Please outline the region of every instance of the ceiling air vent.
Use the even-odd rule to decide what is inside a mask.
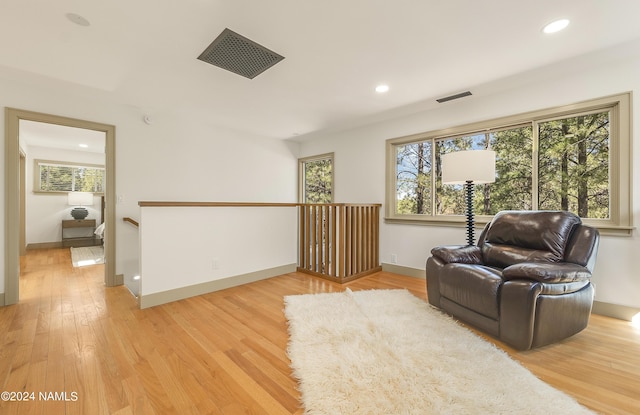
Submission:
[[[436,100],[437,102],[442,103],[453,100],[472,95],[470,91],[466,91],[464,92],[445,97],[437,99]]]
[[[268,49],[263,46],[244,37],[226,28],[202,53],[197,59],[219,67],[250,79],[252,79],[267,69],[284,59],[284,57]]]

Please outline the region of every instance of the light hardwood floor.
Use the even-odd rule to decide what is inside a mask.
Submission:
[[[427,298],[423,280],[381,272],[341,286],[299,272],[140,311],[126,287],[107,288],[103,287],[102,266],[71,268],[68,249],[29,251],[21,261],[21,299],[18,305],[0,308],[0,330],[3,334],[0,352],[0,376],[4,391],[34,392],[34,399],[20,402],[0,402],[0,414],[302,414],[296,384],[292,378],[286,351],[288,337],[283,312],[283,295],[380,288],[406,288],[420,298]],[[588,328],[578,335],[559,344],[528,352],[516,352],[487,337],[549,384],[570,394],[586,406],[606,414],[640,414],[640,330],[626,322],[594,315]],[[50,400],[40,397],[42,391]]]

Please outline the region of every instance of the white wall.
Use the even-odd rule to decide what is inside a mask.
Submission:
[[[123,217],[140,218],[139,200],[236,201],[295,202],[297,193],[297,144],[235,132],[213,126],[205,119],[192,117],[179,111],[153,113],[154,123],[148,126],[142,119],[144,112],[134,106],[113,104],[98,90],[88,90],[70,85],[65,85],[59,89],[44,85],[33,79],[25,80],[16,74],[0,76],[0,107],[10,107],[116,125],[116,192],[123,200],[116,205],[116,273],[128,275],[138,271],[138,229],[122,221]],[[0,172],[1,215],[4,219],[5,173],[3,168]],[[219,230],[221,238],[234,232],[232,224],[222,223]],[[285,245],[290,236],[275,233],[272,243]],[[0,241],[0,270],[4,270],[5,241],[3,237]],[[5,117],[0,116],[0,131],[4,131]],[[4,274],[0,280],[0,292],[4,292]],[[165,237],[179,239],[181,235],[168,233]],[[0,158],[4,160],[5,145],[0,147]],[[0,231],[4,235],[5,222],[0,220]]]
[[[34,146],[30,146],[25,148],[26,154],[26,244],[56,242],[61,241],[61,221],[73,219],[70,214],[72,206],[67,205],[67,194],[58,194],[34,193],[34,160],[42,160],[61,161],[105,165],[105,154],[49,148]],[[100,197],[94,197],[94,206],[86,206],[89,213],[86,219],[96,219],[96,224],[100,224]]]
[[[413,115],[346,131],[312,138],[301,144],[301,157],[335,151],[335,180],[336,202],[385,202],[385,140],[392,138],[556,106],[578,102],[628,91],[634,91],[633,118],[633,165],[640,165],[640,76],[640,48],[637,43],[539,70],[509,80],[510,88],[489,94],[495,85],[482,86],[472,90],[474,96],[419,112]],[[636,228],[631,237],[602,237],[598,259],[593,279],[596,286],[596,301],[640,308],[640,275],[637,270],[640,250],[640,237]],[[390,224],[382,223],[381,228],[381,259],[383,263],[391,263],[391,254],[397,254],[398,265],[423,270],[431,247],[443,244],[454,244],[464,242],[464,230],[460,228]],[[637,226],[640,221],[640,192],[633,193],[633,223]],[[640,183],[640,168],[633,171],[633,183]]]
[[[140,233],[141,239],[141,282],[140,293],[142,297],[226,278],[294,264],[297,262],[297,207],[143,207]]]

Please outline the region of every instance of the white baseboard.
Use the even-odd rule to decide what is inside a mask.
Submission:
[[[230,277],[225,278],[220,280],[216,280],[203,283],[162,292],[139,296],[139,304],[141,309],[147,308],[191,297],[225,289],[273,277],[297,271],[296,270],[297,264],[289,264],[273,268]]]
[[[116,274],[115,277],[114,286],[124,285],[124,274]]]
[[[426,279],[425,269],[420,269],[412,268],[395,264],[382,263],[382,271],[387,272],[418,278]]]
[[[50,249],[62,248],[63,246],[62,241],[58,241],[56,242],[35,243],[31,243],[26,246],[26,250]]]
[[[628,321],[631,321],[634,316],[640,313],[640,309],[638,308],[602,302],[594,301],[592,313]]]

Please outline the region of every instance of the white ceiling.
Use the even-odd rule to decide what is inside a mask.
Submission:
[[[20,120],[19,131],[21,144],[25,144],[29,146],[33,146],[53,148],[68,150],[98,153],[105,153],[105,149],[106,137],[104,132],[71,127],[25,120]]]
[[[416,104],[436,106],[434,99],[487,84],[556,62],[640,38],[640,1],[634,0],[285,0],[120,0],[98,1],[62,0],[0,0],[0,74],[9,73],[71,88],[88,88],[94,95],[128,105],[152,116],[168,111],[189,112],[223,126],[267,137],[288,138],[352,126]],[[284,60],[251,80],[199,61],[197,57],[226,27],[284,56]],[[567,30],[551,36],[541,33],[543,25],[560,17],[572,20]],[[68,13],[78,13],[91,23],[87,27],[74,24],[64,16]],[[386,82],[391,90],[382,96],[374,92],[375,85]]]

